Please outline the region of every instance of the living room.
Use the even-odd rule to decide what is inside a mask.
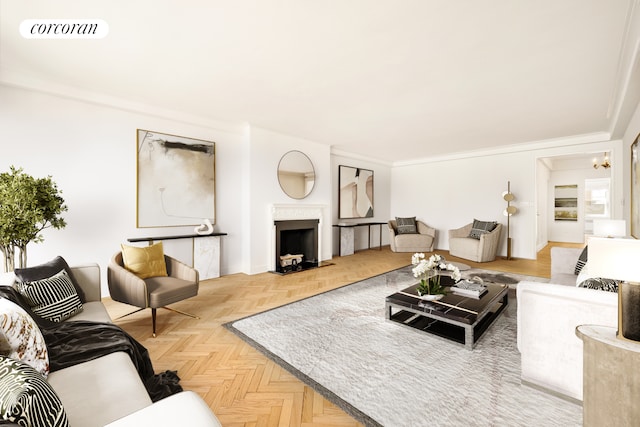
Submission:
[[[492,69],[497,79],[475,80],[459,87],[477,99],[457,98],[447,106],[457,129],[455,143],[445,134],[409,138],[392,120],[408,99],[394,97],[385,134],[381,137],[352,151],[347,143],[356,131],[343,134],[342,139],[306,137],[310,124],[322,130],[340,122],[352,120],[361,127],[356,107],[338,121],[325,110],[297,127],[287,128],[291,106],[270,123],[250,120],[238,113],[246,95],[244,87],[236,90],[226,113],[217,93],[202,94],[190,87],[188,71],[176,75],[176,82],[154,77],[154,58],[149,58],[147,77],[155,89],[169,85],[175,93],[186,93],[203,106],[198,113],[180,104],[162,103],[162,93],[149,98],[135,90],[145,81],[127,78],[127,60],[113,61],[109,73],[120,88],[115,92],[91,84],[93,65],[87,61],[76,73],[60,68],[66,59],[75,64],[97,46],[88,40],[24,40],[17,31],[21,20],[41,17],[60,18],[54,7],[41,2],[37,10],[2,2],[0,50],[0,133],[2,140],[1,172],[14,165],[37,177],[52,175],[69,207],[64,230],[45,230],[43,243],[29,245],[29,264],[36,265],[61,254],[73,265],[96,261],[103,269],[103,295],[107,297],[106,264],[127,238],[190,233],[200,222],[180,227],[137,228],[137,181],[136,130],[145,129],[215,142],[215,231],[222,232],[220,270],[222,277],[238,274],[255,275],[271,270],[271,211],[274,205],[313,206],[322,208],[321,259],[326,262],[336,258],[338,241],[333,225],[344,220],[338,217],[338,167],[342,164],[374,171],[374,216],[366,220],[385,222],[395,216],[416,216],[439,230],[435,248],[448,250],[447,232],[477,219],[505,222],[503,193],[509,181],[519,213],[511,218],[512,256],[533,261],[540,246],[539,198],[552,198],[552,191],[541,179],[540,159],[588,153],[598,156],[608,152],[613,166],[608,172],[600,169],[592,173],[611,174],[612,218],[631,220],[631,145],[640,132],[638,45],[640,22],[636,0],[603,16],[602,28],[592,24],[595,39],[613,28],[617,31],[604,47],[593,41],[579,46],[596,57],[582,65],[591,73],[580,89],[584,95],[596,83],[600,93],[569,100],[559,94],[570,78],[563,73],[555,80],[548,74],[547,98],[552,113],[521,105],[544,88],[537,86],[520,96],[522,104],[503,104],[492,97],[493,86],[509,86],[516,73],[524,71],[526,62],[512,72],[505,66]],[[281,191],[276,172],[281,157],[290,150],[302,150],[312,161],[316,175],[315,187],[308,197],[295,201]],[[125,58],[142,54],[142,41],[119,36],[119,10],[68,3],[62,14],[70,18],[99,17],[109,22],[113,44],[97,49],[104,52],[121,50]],[[288,102],[286,88],[279,79],[266,94],[282,91],[286,96],[273,96],[273,109]],[[384,104],[369,87],[353,95],[369,103]],[[504,113],[492,122],[478,123],[483,108]],[[510,135],[514,125],[530,129],[531,140]],[[188,260],[191,255],[188,242],[169,248]],[[534,74],[555,66],[539,55]],[[316,80],[332,83],[326,66],[313,75]],[[358,229],[356,250],[366,248],[367,235]],[[188,52],[189,40],[167,45]],[[276,73],[275,65],[260,69],[266,77]],[[262,20],[247,12],[243,16],[255,25]],[[581,114],[583,105],[594,103],[598,108]],[[593,8],[608,10],[607,2],[593,2]],[[386,232],[379,243],[374,232],[374,245],[389,243]],[[476,92],[472,84],[492,83]],[[144,14],[132,13],[130,26]],[[506,241],[502,242],[499,255],[506,256]],[[416,145],[410,151],[403,141],[410,140]],[[193,56],[210,54],[194,48]],[[434,98],[454,95],[437,91]],[[394,90],[393,81],[380,92]],[[560,63],[555,73],[561,73],[564,63]],[[539,125],[546,120],[550,125],[544,129]],[[248,67],[235,72],[246,75]]]

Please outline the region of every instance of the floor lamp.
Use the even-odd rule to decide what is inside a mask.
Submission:
[[[510,233],[510,217],[516,213],[518,209],[514,206],[511,206],[511,202],[515,200],[515,196],[511,193],[510,188],[510,181],[508,181],[508,186],[507,191],[502,193],[503,199],[507,202],[507,206],[503,213],[507,218],[507,255],[506,259],[511,261],[512,257],[511,255],[512,247],[512,241]]]

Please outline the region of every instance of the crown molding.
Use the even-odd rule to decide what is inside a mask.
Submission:
[[[599,132],[595,133],[578,135],[568,137],[551,139],[491,148],[479,150],[474,150],[444,155],[398,162],[394,162],[392,166],[395,167],[408,166],[438,162],[491,156],[514,153],[541,150],[562,147],[574,146],[584,144],[610,141],[611,137],[610,133],[606,132]]]
[[[246,132],[246,122],[220,121],[179,111],[157,107],[147,104],[131,101],[105,94],[88,91],[73,87],[53,83],[26,73],[22,73],[0,66],[0,85],[32,91],[90,104],[107,107],[123,111],[157,117],[163,119],[209,128],[228,133],[239,134]]]

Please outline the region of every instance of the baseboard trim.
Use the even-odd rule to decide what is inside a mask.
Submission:
[[[583,404],[582,400],[569,396],[558,391],[541,385],[531,381],[521,378],[521,384],[524,386],[530,387],[549,394],[562,399],[571,403],[573,403],[581,407]]]

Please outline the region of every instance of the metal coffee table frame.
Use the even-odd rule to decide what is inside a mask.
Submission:
[[[508,286],[499,284],[485,283],[489,291],[481,297],[476,298],[460,295],[450,291],[439,301],[423,301],[417,294],[416,285],[410,287],[391,295],[386,298],[386,319],[410,328],[423,331],[464,345],[467,349],[472,350],[482,335],[499,316],[508,304]]]

